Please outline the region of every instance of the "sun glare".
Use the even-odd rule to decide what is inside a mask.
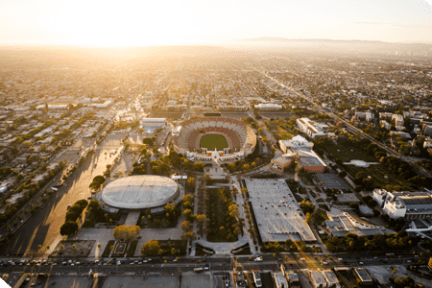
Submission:
[[[195,35],[205,32],[203,26],[207,21],[204,16],[198,16],[190,17],[194,14],[193,7],[184,6],[171,2],[175,9],[166,10],[160,2],[152,3],[146,0],[145,3],[135,3],[129,6],[127,1],[120,6],[111,3],[100,5],[96,2],[85,3],[85,9],[83,10],[81,5],[76,5],[64,4],[56,11],[65,11],[61,13],[52,16],[51,23],[62,37],[62,41],[76,45],[107,46],[115,47],[122,46],[127,46],[174,45],[179,45],[186,41],[190,42],[197,39],[193,39],[192,34]]]

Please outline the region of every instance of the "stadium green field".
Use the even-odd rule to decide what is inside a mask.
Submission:
[[[223,149],[228,147],[228,145],[227,141],[224,136],[217,134],[206,134],[201,138],[200,143],[200,147],[205,148],[206,148],[211,151],[213,151],[216,147],[218,151],[222,151]]]

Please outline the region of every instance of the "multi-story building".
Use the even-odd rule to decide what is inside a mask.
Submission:
[[[312,150],[314,143],[307,141],[303,136],[298,135],[289,140],[280,140],[279,145],[281,149],[285,154],[284,156],[277,158],[273,160],[271,168],[277,171],[283,171],[283,169],[289,166],[292,160],[297,160],[300,168],[303,168],[308,171],[312,173],[323,173],[326,166],[325,162]],[[289,161],[281,158],[283,158],[292,159]]]
[[[325,130],[329,127],[326,125],[311,121],[309,118],[298,118],[297,120],[296,118],[296,123],[300,131],[306,134],[313,139],[316,137],[325,137],[326,135]]]
[[[393,114],[392,117],[393,122],[394,120],[395,126],[403,126],[404,122],[404,119],[402,115],[398,114]]]
[[[432,195],[427,192],[405,192],[407,191],[399,192],[389,192],[384,189],[374,189],[373,193],[373,197],[386,213],[392,218],[419,219],[432,218]]]

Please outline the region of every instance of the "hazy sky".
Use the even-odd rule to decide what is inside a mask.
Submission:
[[[258,37],[280,37],[298,39],[302,38],[378,40],[392,42],[413,42],[432,43],[432,7],[424,0],[211,0],[126,0],[118,1],[102,0],[0,0],[0,43],[103,45],[108,46],[201,44],[238,39]]]

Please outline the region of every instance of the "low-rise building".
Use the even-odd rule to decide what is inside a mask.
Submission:
[[[392,115],[392,119],[394,122],[395,126],[403,126],[404,122],[404,119],[402,115],[398,114],[394,114]]]
[[[309,271],[309,278],[314,288],[323,288],[327,287],[327,283],[322,272],[316,271]]]
[[[299,276],[294,272],[288,269],[288,266],[285,264],[281,264],[281,270],[282,274],[286,279],[288,282],[290,286],[288,287],[293,288],[301,288],[301,284],[299,278]]]
[[[282,242],[288,239],[299,241],[301,240],[307,242],[316,241],[316,237],[305,220],[305,217],[298,204],[293,194],[284,179],[252,179],[245,179],[246,187],[250,196],[250,200],[258,227],[258,232],[261,238],[262,242]]]
[[[390,135],[394,136],[392,135],[403,137],[409,139],[411,139],[411,135],[409,133],[400,131],[390,131]],[[432,134],[432,129],[431,132]]]
[[[31,183],[35,185],[39,185],[40,184],[45,180],[47,175],[45,174],[40,174],[38,175],[33,178],[32,177]]]
[[[255,108],[259,110],[269,110],[267,111],[276,110],[280,110],[282,109],[282,105],[270,103],[262,103],[260,104],[254,105]]]
[[[394,233],[395,232],[384,227],[371,224],[346,212],[336,210],[338,209],[333,209],[332,212],[327,212],[328,220],[324,221],[324,225],[331,235],[337,237],[343,237],[348,233],[352,233],[356,234],[360,236],[366,236],[378,234]]]
[[[296,118],[296,123],[299,129],[299,130],[308,135],[313,139],[317,137],[325,137],[326,135],[325,130],[329,127],[325,124],[322,124],[312,121],[308,118],[298,118],[297,120]]]
[[[152,133],[155,130],[166,127],[167,122],[166,119],[167,118],[142,118],[141,121],[141,127],[144,131],[148,133]]]
[[[373,194],[374,199],[390,217],[395,219],[399,218],[412,219],[417,219],[432,218],[432,195],[427,192],[410,192],[406,191],[400,192],[393,191],[393,192],[386,191],[385,189],[374,189]]]
[[[380,123],[380,127],[387,129],[385,130],[390,130],[391,128],[391,124],[389,123],[385,120],[380,120],[379,123]]]
[[[285,154],[283,155],[278,157],[271,160],[271,168],[279,172],[284,172],[284,168],[285,169],[291,164],[294,159],[295,161],[295,154]]]
[[[329,270],[322,272],[325,279],[327,283],[327,287],[340,288],[341,286],[334,272]]]
[[[338,203],[343,204],[348,204],[353,202],[357,203],[361,202],[360,201],[357,196],[353,193],[343,193],[339,194],[336,194],[337,199]]]
[[[356,111],[355,114],[356,118],[360,120],[364,120],[368,122],[372,121],[374,118],[374,114],[370,112],[364,112]]]
[[[289,288],[289,285],[287,280],[285,276],[280,273],[273,273],[276,286],[276,288]]]
[[[432,147],[432,139],[430,137],[426,137],[423,144],[423,148],[426,148],[424,149]]]
[[[299,167],[304,169],[312,173],[323,173],[327,165],[325,163],[312,149],[314,144],[312,142],[308,142],[304,137],[298,135],[289,140],[280,140],[279,145],[281,149],[286,155],[281,157],[289,159],[295,159],[298,161]],[[281,168],[289,166],[288,160],[285,160],[276,158],[274,165],[272,164],[271,168],[277,171],[281,171]]]
[[[236,287],[237,288],[245,288],[247,287],[244,276],[242,272],[238,272],[234,274],[234,280]]]
[[[355,276],[356,277],[359,283],[366,284],[372,284],[373,282],[372,278],[370,276],[366,270],[367,269],[361,268],[353,268]]]

